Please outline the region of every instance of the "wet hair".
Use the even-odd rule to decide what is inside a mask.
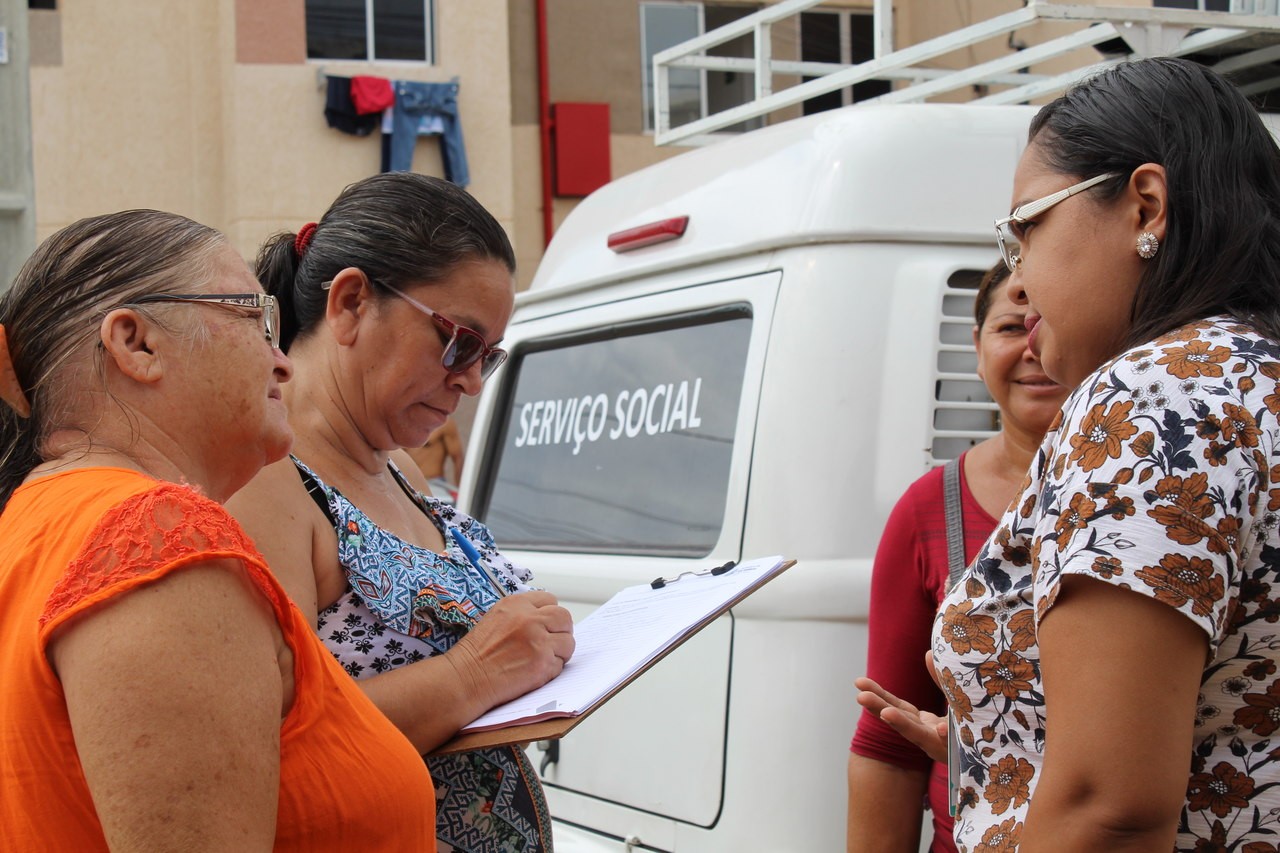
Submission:
[[[402,290],[413,284],[436,282],[448,276],[461,264],[479,260],[496,260],[513,272],[515,268],[514,253],[506,233],[493,216],[468,193],[445,180],[409,172],[379,174],[348,186],[321,218],[307,241],[287,232],[275,235],[260,249],[255,270],[264,288],[279,299],[281,316],[281,348],[287,352],[293,341],[316,328],[325,315],[327,292],[320,287],[346,268],[356,267],[366,274],[380,293],[386,284]]]
[[[1204,66],[1183,59],[1155,58],[1117,65],[1081,83],[1037,112],[1028,133],[1047,165],[1064,175],[1084,179],[1112,171],[1118,174],[1092,191],[1102,204],[1119,197],[1137,166],[1150,162],[1163,166],[1167,177],[1167,229],[1156,257],[1145,265],[1132,310],[1126,347],[1137,345],[1193,321],[1216,314],[1229,315],[1280,341],[1280,149],[1253,107],[1229,81]]]
[[[975,297],[974,306],[975,323],[980,332],[987,316],[995,293],[1008,279],[1010,274],[1006,264],[1001,258],[983,275]]]
[[[192,283],[206,284],[214,273],[216,255],[229,245],[218,231],[178,215],[152,210],[131,210],[78,220],[45,240],[24,264],[7,293],[0,300],[0,324],[4,325],[16,377],[31,406],[31,418],[23,418],[7,405],[0,404],[0,508],[36,465],[44,461],[42,445],[53,430],[68,427],[69,405],[83,389],[75,374],[89,375],[85,347],[97,336],[101,320],[108,311],[147,293],[192,289]]]

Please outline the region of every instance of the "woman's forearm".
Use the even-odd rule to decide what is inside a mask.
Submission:
[[[360,680],[358,684],[370,699],[400,730],[420,752],[426,753],[446,742],[462,727],[475,720],[490,707],[481,687],[467,673],[467,667],[458,665],[450,652]]]
[[[848,765],[848,790],[847,850],[851,853],[915,853],[919,847],[924,799],[928,784],[928,771],[909,769],[850,753]]]

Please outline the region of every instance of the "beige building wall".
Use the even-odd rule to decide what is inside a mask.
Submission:
[[[681,146],[655,147],[652,134],[643,131],[640,6],[643,0],[547,0],[547,30],[549,101],[607,103],[610,107],[612,176],[617,178],[682,152]],[[536,18],[533,0],[508,0],[515,212],[520,287],[525,287],[532,278],[544,244],[540,155]],[[1021,0],[908,0],[895,4],[894,43],[900,49],[1022,7]],[[958,68],[1014,53],[1009,36],[1001,36],[938,58],[933,67]],[[793,16],[773,25],[772,52],[776,59],[800,58],[799,17]],[[1013,43],[1033,44],[1082,28],[1082,24],[1042,24],[1017,33]],[[1075,67],[1098,58],[1094,51],[1082,51],[1073,56],[1031,67],[1032,72],[1049,73]],[[872,0],[832,0],[810,11],[856,11],[871,15]],[[553,220],[557,226],[578,204],[579,198],[552,198]],[[710,5],[755,9],[780,1],[748,2],[713,0]],[[969,87],[937,97],[938,101],[965,101],[980,93]],[[803,111],[797,106],[767,116],[767,124],[795,118]],[[780,75],[775,78],[775,91],[794,85],[799,80]],[[1150,5],[1150,0],[1120,0],[1127,5]]]
[[[268,234],[316,220],[342,187],[380,168],[379,138],[347,136],[325,125],[323,74],[366,74],[427,81],[461,80],[460,106],[473,182],[469,188],[506,227],[517,250],[519,285],[530,282],[544,248],[534,0],[436,0],[437,63],[310,62],[305,59],[305,0],[65,0],[56,12],[31,11],[32,95],[37,227],[40,238],[86,214],[145,205],[180,212],[223,229],[247,257]],[[657,148],[642,127],[640,0],[547,0],[550,102],[600,102],[610,104],[612,175],[616,178],[682,152],[680,147]],[[895,11],[895,43],[904,47],[1021,6],[1021,0],[902,0]],[[955,68],[1011,52],[1007,36],[944,57],[936,64]],[[787,59],[800,55],[796,17],[773,28],[774,56]],[[426,137],[417,145],[414,168],[429,174],[443,174],[437,141]],[[1042,26],[1040,31],[1020,31],[1015,38],[1030,44],[1081,25]],[[561,223],[579,199],[557,198],[552,202],[553,223]],[[834,0],[816,9],[870,9],[870,0]],[[768,118],[777,122],[799,114],[794,107]],[[962,89],[942,99],[968,99],[974,92]],[[716,4],[756,8],[761,4],[722,0]],[[777,89],[795,82],[779,77]],[[1120,0],[1142,6],[1150,0]]]
[[[507,5],[503,0],[436,0],[436,64],[308,62],[305,57],[304,0],[71,0],[54,12],[32,12],[33,38],[32,101],[37,223],[39,239],[82,216],[129,207],[155,207],[181,213],[224,230],[241,253],[251,257],[265,236],[318,218],[344,185],[380,171],[380,137],[353,137],[328,128],[323,117],[325,90],[317,75],[364,73],[396,79],[443,81],[460,78],[460,106],[472,182],[469,188],[514,236],[515,218]],[[413,163],[416,171],[443,176],[437,140],[420,138]]]
[[[222,224],[218,186],[221,167],[218,140],[221,104],[216,87],[220,68],[219,45],[226,40],[215,4],[204,2],[172,3],[163,15],[141,0],[83,0],[54,12],[32,12],[30,21],[34,31],[31,76],[32,129],[38,239],[82,216],[129,207],[149,206],[179,211],[214,224]]]

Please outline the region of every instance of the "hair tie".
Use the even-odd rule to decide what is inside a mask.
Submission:
[[[3,325],[0,325],[0,399],[17,413],[22,418],[29,418],[31,414],[31,407],[28,399],[17,377],[10,353],[7,338],[7,333]]]
[[[301,227],[296,236],[294,242],[295,253],[301,258],[309,245],[317,227],[317,222],[310,222]]]

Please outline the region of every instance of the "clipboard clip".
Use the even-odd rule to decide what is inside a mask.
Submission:
[[[702,570],[688,570],[671,577],[659,577],[650,582],[650,586],[655,590],[660,589],[686,576],[717,576],[727,573],[737,565],[736,561],[730,560],[722,565]]]

